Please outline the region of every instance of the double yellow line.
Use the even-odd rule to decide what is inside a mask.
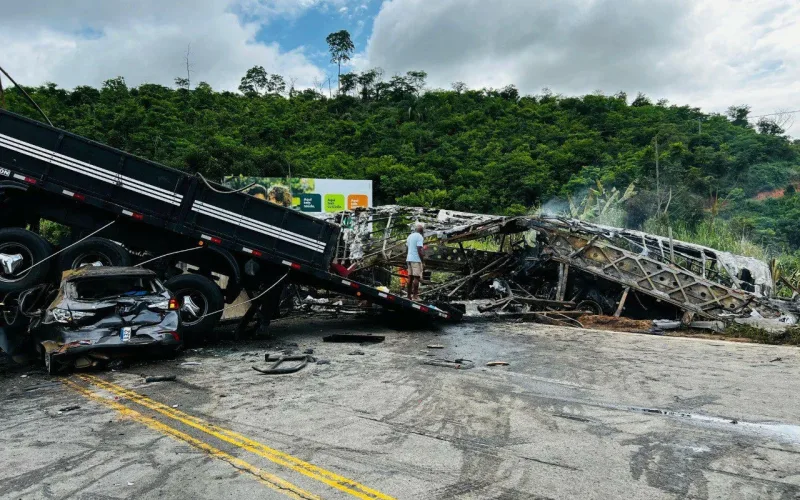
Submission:
[[[215,425],[120,386],[91,375],[77,375],[81,380],[122,398],[128,399],[161,415],[203,432],[220,440],[311,478],[357,498],[368,500],[394,500],[392,497],[342,476],[265,445],[236,432]],[[156,430],[186,442],[210,454],[252,474],[264,484],[295,498],[314,499],[319,497],[279,478],[158,421],[137,412],[117,402],[104,398],[69,380],[64,380],[69,386],[94,400],[104,403],[123,414]]]

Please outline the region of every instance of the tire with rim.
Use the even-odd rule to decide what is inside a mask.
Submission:
[[[222,291],[217,284],[204,276],[193,274],[183,274],[166,280],[165,285],[175,296],[180,304],[180,311],[181,320],[180,333],[184,343],[188,345],[195,341],[205,338],[213,338],[214,330],[222,314],[221,312],[210,315],[206,315],[210,312],[220,311],[224,306],[224,299]],[[197,307],[197,314],[191,312],[185,301],[188,296],[191,300],[192,304]]]
[[[87,265],[97,265],[97,263],[103,266],[125,267],[131,265],[131,257],[128,251],[123,247],[105,238],[93,237],[85,240],[67,249],[60,255],[59,266],[60,270],[78,269]]]
[[[29,269],[32,265],[41,261],[50,255],[51,249],[49,243],[36,233],[19,228],[0,229],[0,254],[11,256],[18,256],[22,259],[15,265],[15,269],[10,274],[4,266],[0,265],[0,293],[5,293],[21,291],[46,281],[51,263],[50,261],[45,261],[35,267]]]

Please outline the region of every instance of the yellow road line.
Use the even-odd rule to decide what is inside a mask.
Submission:
[[[299,500],[320,500],[319,496],[304,490],[274,475],[260,469],[248,463],[191,436],[166,425],[154,419],[129,408],[117,402],[103,397],[69,380],[62,380],[66,385],[90,399],[101,403],[112,408],[121,414],[152,429],[184,442],[207,453],[215,458],[225,461],[240,470],[250,473],[260,482],[277,491]]]
[[[271,448],[263,444],[233,431],[209,423],[201,419],[153,400],[145,396],[120,386],[91,375],[78,375],[86,382],[105,389],[117,395],[128,399],[168,417],[218,438],[228,443],[253,453],[292,470],[324,483],[343,492],[364,500],[394,500],[394,498],[330,471],[326,470],[288,454]]]

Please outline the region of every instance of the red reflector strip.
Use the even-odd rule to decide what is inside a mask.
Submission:
[[[301,267],[301,265],[296,263],[292,263],[291,266],[292,269],[300,269]]]
[[[390,294],[386,297],[391,301],[394,301],[395,300],[395,296]]]
[[[422,306],[418,309],[420,309],[420,311],[424,312],[428,312],[429,310],[429,308]]]
[[[242,250],[247,253],[254,255],[252,256],[261,257],[263,252],[245,247],[243,247]]]
[[[33,178],[25,176],[18,174],[14,173],[16,174],[13,174],[13,177],[19,180],[21,180],[27,183],[34,185],[37,183],[37,180]]]
[[[80,201],[84,201],[85,200],[85,196],[83,194],[77,193],[67,190],[62,190],[62,193],[67,196],[76,199]]]
[[[141,220],[143,219],[143,215],[139,213],[132,212],[128,210],[122,210],[122,214],[127,215],[137,220]]]
[[[220,238],[216,237],[211,237],[210,241],[213,243],[217,244],[221,244],[222,242],[222,240]]]

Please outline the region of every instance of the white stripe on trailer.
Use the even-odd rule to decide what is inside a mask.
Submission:
[[[180,201],[176,198],[181,196],[176,194],[167,198],[153,190],[161,188],[145,184],[125,176],[110,173],[103,169],[89,169],[67,162],[40,154],[34,153],[9,144],[5,142],[0,137],[0,146],[17,151],[32,157],[46,162],[107,183],[119,186],[126,189],[151,197],[160,201],[176,205],[180,205]],[[55,153],[50,152],[51,155]]]
[[[253,224],[239,217],[233,217],[211,210],[207,205],[202,207],[193,207],[192,210],[204,215],[216,218],[262,234],[266,234],[270,236],[290,242],[308,248],[316,250],[318,248],[299,239],[299,235],[292,236],[294,233],[283,234],[276,231]]]
[[[271,235],[275,237],[296,243],[299,245],[309,247],[319,247],[320,251],[324,251],[326,245],[318,240],[268,224],[204,202],[198,200],[194,202],[192,210],[224,220],[227,220],[256,231]]]
[[[127,189],[173,205],[181,205],[182,195],[168,191],[162,188],[119,174],[95,166],[43,148],[0,134],[0,146],[7,148],[46,162],[107,183],[117,185]]]
[[[198,209],[202,208],[208,211],[217,213],[221,216],[230,218],[234,220],[239,220],[244,224],[249,224],[256,227],[260,227],[267,231],[270,231],[297,239],[299,241],[312,245],[324,246],[326,245],[312,238],[277,227],[261,221],[256,220],[198,200],[194,204]]]
[[[252,254],[253,252],[253,250],[249,248],[245,247],[242,247],[242,251]]]
[[[72,197],[76,194],[74,192],[67,190],[62,190],[62,194],[63,194],[67,196]]]
[[[283,264],[291,267],[292,265],[292,263],[288,261],[283,260],[282,263]]]
[[[15,178],[19,180],[21,180],[25,181],[26,177],[22,175],[14,173],[13,176]]]
[[[152,190],[155,193],[159,193],[169,197],[172,197],[180,201],[183,196],[160,187],[145,183],[141,181],[119,174],[110,171],[68,156],[14,138],[6,135],[0,134],[0,141],[5,140],[11,143],[30,150],[34,153],[53,156],[55,160],[71,164],[76,167],[94,171],[99,174],[113,177],[115,180],[120,179],[135,185],[139,185],[144,188]]]
[[[351,282],[346,280],[342,280],[342,284],[349,286],[351,285]]]
[[[211,241],[212,239],[212,237],[204,234],[201,234],[201,238],[205,240]]]
[[[133,216],[133,212],[126,210],[122,210],[122,214],[129,216]]]
[[[296,236],[288,236],[296,233],[281,234],[274,231],[266,231],[261,227],[256,227],[246,221],[227,216],[222,215],[204,208],[193,208],[192,210],[200,214],[216,218],[223,221],[233,224],[243,228],[289,242],[321,253],[324,252],[324,245],[317,246],[308,244],[300,240]]]
[[[421,309],[421,306],[419,304],[413,303],[412,304],[413,308],[417,309]]]
[[[378,295],[383,298],[388,298],[388,295],[386,293],[380,292],[379,291]]]

